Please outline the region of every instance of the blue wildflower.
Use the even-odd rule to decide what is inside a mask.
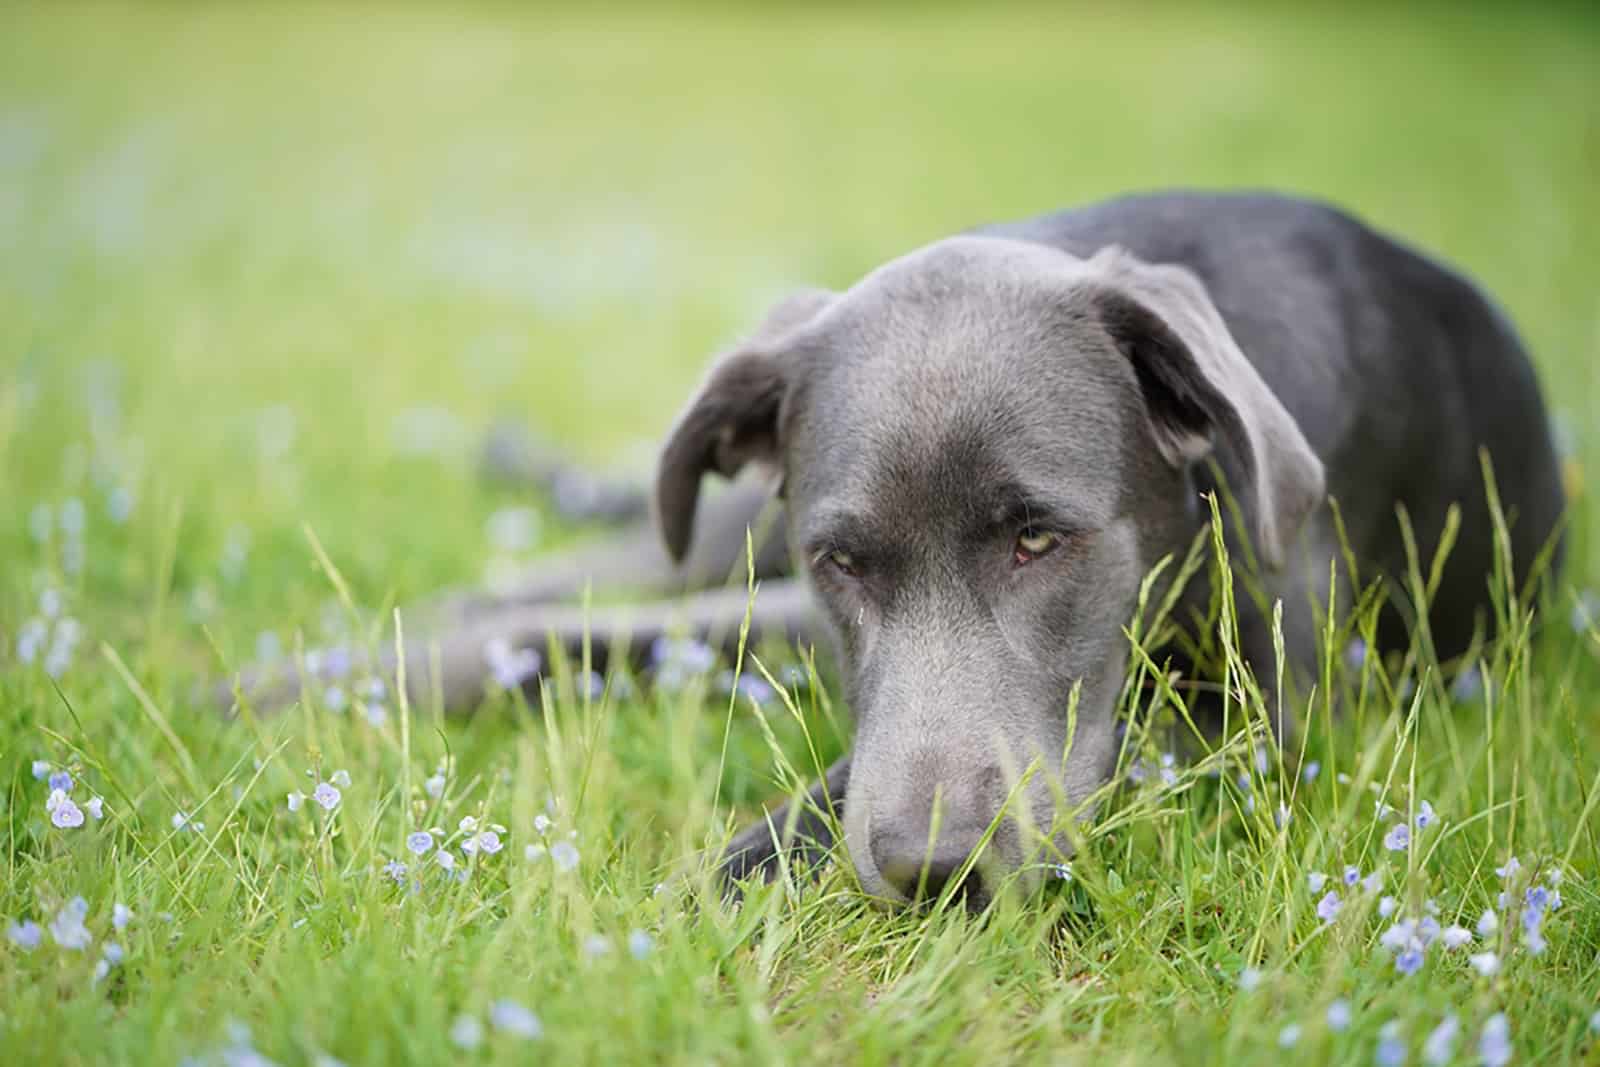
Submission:
[[[1381,1067],[1401,1067],[1406,1062],[1407,1050],[1399,1020],[1394,1020],[1384,1025],[1379,1032],[1379,1041],[1375,1054],[1376,1063]]]
[[[1504,1012],[1494,1015],[1486,1022],[1481,1033],[1479,1043],[1479,1056],[1485,1067],[1503,1067],[1511,1061],[1512,1053],[1509,1022]]]
[[[1253,991],[1259,986],[1262,979],[1262,972],[1257,968],[1248,966],[1242,969],[1238,977],[1238,985],[1241,991],[1248,993]]]
[[[1410,830],[1407,823],[1398,823],[1390,829],[1383,839],[1383,846],[1390,851],[1405,851],[1410,845]]]
[[[1469,956],[1469,963],[1482,977],[1491,978],[1498,973],[1500,966],[1499,955],[1493,951],[1486,951]]]
[[[1358,867],[1352,865],[1345,868],[1342,878],[1344,885],[1348,887],[1354,887],[1361,879],[1362,875]]]
[[[543,1027],[536,1015],[517,1002],[509,999],[499,999],[490,1006],[489,1019],[494,1028],[504,1033],[526,1040],[535,1040],[543,1036]]]
[[[52,825],[63,829],[81,827],[85,820],[84,813],[68,795],[59,789],[53,789],[46,802],[46,810],[50,814]]]
[[[485,644],[483,653],[485,661],[496,684],[501,688],[509,691],[521,689],[525,683],[537,676],[542,665],[542,658],[534,648],[514,649],[507,640],[496,638]]]
[[[117,902],[113,906],[112,921],[113,928],[120,931],[126,928],[135,917],[134,913],[123,903]]]
[[[1447,950],[1453,950],[1458,949],[1470,943],[1473,938],[1472,932],[1464,927],[1457,924],[1446,928],[1441,935],[1441,941]]]
[[[1397,909],[1398,903],[1395,897],[1386,895],[1380,899],[1377,909],[1379,916],[1385,918],[1389,918]]]
[[[1307,876],[1307,882],[1309,891],[1313,894],[1321,892],[1326,884],[1328,878],[1327,874],[1320,872],[1310,872]]]
[[[557,870],[564,872],[569,872],[576,868],[580,859],[579,850],[569,841],[560,841],[550,847],[550,856]]]
[[[49,930],[53,938],[61,947],[80,951],[86,948],[94,940],[84,923],[88,910],[87,902],[82,896],[72,898],[50,922]]]
[[[1418,831],[1425,829],[1436,821],[1436,814],[1431,804],[1427,800],[1422,800],[1414,820]]]
[[[331,811],[338,806],[342,798],[341,791],[329,782],[318,783],[313,793],[313,798],[325,811]]]
[[[1383,882],[1383,873],[1377,869],[1362,878],[1362,885],[1364,890],[1370,893],[1374,893],[1381,889]]]
[[[70,793],[74,784],[72,776],[64,769],[50,774],[48,780],[50,790],[56,790],[66,793]]]
[[[102,797],[98,795],[93,795],[83,806],[83,810],[89,814],[92,818],[98,821],[104,818],[104,802]]]
[[[407,878],[408,870],[407,865],[398,860],[389,860],[383,868],[383,873],[398,884],[404,884]]]
[[[433,849],[433,837],[431,833],[425,830],[418,830],[408,835],[406,839],[406,848],[416,856],[423,856]]]
[[[635,960],[643,960],[650,954],[654,947],[654,941],[649,933],[641,929],[635,929],[630,932],[628,939],[628,950]]]
[[[463,1014],[457,1017],[453,1024],[450,1032],[451,1040],[457,1047],[471,1052],[481,1046],[483,1039],[483,1026],[475,1017]]]
[[[31,952],[35,950],[41,942],[43,933],[42,928],[35,922],[31,920],[25,920],[20,923],[13,923],[7,927],[7,939],[24,951]]]
[[[1303,780],[1306,784],[1310,784],[1316,781],[1320,773],[1321,767],[1320,762],[1315,760],[1307,762],[1302,770],[1302,776]]]
[[[1424,1062],[1431,1067],[1444,1067],[1454,1058],[1454,1050],[1460,1029],[1460,1023],[1456,1014],[1449,1014],[1430,1032],[1424,1042],[1423,1049]]]
[[[1501,879],[1510,880],[1521,870],[1521,864],[1517,857],[1513,855],[1507,861],[1504,865],[1496,868],[1496,873]]]
[[[51,766],[49,762],[44,760],[33,760],[31,767],[32,777],[36,780],[45,780],[51,775]]]
[[[1418,945],[1412,945],[1396,955],[1395,964],[1396,969],[1400,974],[1408,976],[1413,974],[1422,967],[1424,960],[1424,950]]]
[[[1288,1024],[1281,1029],[1278,1036],[1277,1043],[1280,1048],[1289,1049],[1297,1046],[1302,1034],[1302,1027],[1298,1024]]]
[[[1325,1022],[1330,1031],[1342,1032],[1350,1026],[1353,1018],[1353,1013],[1349,1001],[1340,997],[1329,1004],[1325,1014]]]
[[[1330,890],[1321,898],[1316,907],[1316,913],[1324,924],[1331,924],[1337,917],[1342,907],[1342,901],[1336,892]]]

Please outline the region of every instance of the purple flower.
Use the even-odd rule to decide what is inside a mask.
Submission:
[[[1517,857],[1512,855],[1503,866],[1496,868],[1496,874],[1503,879],[1508,880],[1514,877],[1521,869],[1521,864]]]
[[[483,1030],[482,1025],[475,1017],[467,1015],[460,1015],[454,1022],[450,1032],[451,1040],[457,1047],[467,1051],[476,1050],[483,1042]]]
[[[1457,1015],[1449,1014],[1428,1034],[1423,1047],[1423,1059],[1431,1067],[1445,1067],[1453,1058],[1455,1045],[1460,1029],[1460,1023]]]
[[[1541,914],[1549,908],[1551,899],[1549,890],[1545,886],[1535,885],[1527,888],[1524,899],[1528,910]]]
[[[1397,909],[1398,903],[1394,897],[1386,895],[1380,899],[1377,909],[1379,916],[1385,918],[1390,917]]]
[[[1424,948],[1430,945],[1439,937],[1441,930],[1439,922],[1431,915],[1425,915],[1416,925],[1417,936]]]
[[[88,905],[84,898],[80,896],[69,901],[51,922],[49,929],[54,940],[63,948],[81,951],[94,941],[83,921],[88,911]]]
[[[56,827],[63,829],[81,827],[85,820],[84,812],[62,791],[57,789],[52,791],[46,803],[46,808],[50,815],[52,824]]]
[[[343,788],[351,785],[351,776],[347,770],[341,769],[336,771],[330,776],[329,781],[335,786]]]
[[[408,869],[404,863],[398,860],[389,860],[383,868],[383,873],[398,884],[404,884],[406,880]]]
[[[1421,946],[1415,944],[1401,951],[1396,957],[1395,962],[1396,969],[1400,974],[1408,976],[1413,974],[1422,967],[1424,960],[1424,952]]]
[[[1324,924],[1331,924],[1337,917],[1342,907],[1341,899],[1335,891],[1329,890],[1320,900],[1316,907],[1316,913]]]
[[[1260,970],[1254,967],[1245,967],[1238,976],[1238,985],[1241,991],[1248,993],[1253,991],[1259,986],[1262,979],[1262,974]]]
[[[121,932],[135,918],[134,913],[121,902],[117,902],[113,907],[112,922],[113,928]]]
[[[427,830],[418,830],[408,835],[406,839],[406,848],[416,856],[425,856],[433,847],[433,837]]]
[[[1309,891],[1314,894],[1321,892],[1326,884],[1328,876],[1324,873],[1320,872],[1310,872],[1307,876],[1307,882]]]
[[[1459,925],[1453,925],[1442,931],[1441,940],[1446,950],[1453,950],[1458,949],[1470,943],[1473,938],[1472,932]]]
[[[74,784],[72,776],[65,770],[50,773],[48,780],[50,790],[58,790],[64,793],[69,793],[72,789]]]
[[[1321,769],[1320,762],[1314,760],[1306,763],[1302,770],[1302,776],[1303,780],[1307,785],[1315,782],[1319,775]]]
[[[1398,823],[1390,829],[1383,839],[1384,847],[1391,851],[1405,851],[1410,845],[1410,833],[1409,826],[1405,823]]]
[[[25,920],[20,923],[13,923],[7,929],[7,938],[25,952],[33,952],[42,941],[42,928],[35,922],[31,920]]]
[[[93,818],[97,821],[103,819],[104,813],[103,800],[102,796],[94,795],[83,805],[84,810]]]
[[[635,929],[630,932],[628,939],[628,949],[633,958],[637,960],[643,960],[650,954],[654,947],[654,941],[649,933],[641,929]]]
[[[1374,870],[1362,879],[1362,885],[1364,890],[1370,893],[1375,893],[1382,887],[1383,881],[1382,871]]]
[[[1494,1015],[1486,1022],[1481,1033],[1479,1043],[1479,1055],[1485,1067],[1503,1067],[1510,1062],[1512,1054],[1509,1023],[1506,1015],[1502,1012]]]
[[[490,855],[500,852],[503,846],[499,834],[492,830],[484,830],[478,834],[476,840],[478,848],[483,852]]]
[[[543,1027],[536,1015],[517,1002],[509,999],[502,999],[494,1002],[490,1007],[489,1018],[494,1028],[504,1033],[526,1040],[536,1040],[543,1036]]]
[[[1499,923],[1498,915],[1492,910],[1486,908],[1476,925],[1477,934],[1485,938],[1491,937],[1498,929]]]
[[[1356,885],[1361,879],[1361,873],[1358,867],[1352,866],[1347,866],[1343,873],[1342,879],[1345,886],[1352,887]]]
[[[1542,955],[1547,949],[1547,942],[1539,928],[1525,929],[1523,940],[1524,947],[1531,955],[1538,956]]]
[[[331,811],[338,806],[342,798],[341,791],[329,782],[318,783],[313,793],[313,798],[325,811]]]
[[[550,856],[557,870],[563,872],[570,872],[578,865],[580,857],[578,849],[569,841],[560,841],[550,847]]]
[[[1406,1060],[1407,1051],[1399,1020],[1394,1020],[1384,1025],[1379,1032],[1379,1041],[1375,1054],[1376,1063],[1381,1067],[1402,1067]]]
[[[1469,957],[1469,963],[1480,975],[1486,978],[1490,978],[1497,974],[1500,968],[1500,961],[1497,953],[1490,951],[1474,954]]]
[[[1328,1028],[1335,1032],[1342,1032],[1350,1026],[1353,1016],[1351,1006],[1348,1000],[1342,998],[1332,1001],[1326,1010],[1325,1021]]]
[[[1277,1042],[1279,1048],[1288,1049],[1295,1047],[1298,1043],[1303,1030],[1299,1024],[1290,1024],[1285,1026],[1280,1030]]]
[[[33,760],[31,766],[32,777],[36,780],[45,780],[51,776],[51,766],[48,761],[42,760]]]
[[[537,650],[530,648],[515,649],[506,640],[497,638],[488,642],[483,651],[484,658],[497,685],[504,690],[520,690],[526,682],[538,675],[543,661]]]
[[[1403,920],[1393,925],[1380,936],[1380,944],[1391,951],[1398,952],[1409,946],[1413,941],[1417,941],[1417,923],[1413,920]]]
[[[306,798],[305,794],[298,791],[293,791],[287,794],[287,809],[291,814],[300,811]]]
[[[1364,640],[1358,637],[1352,639],[1346,647],[1343,655],[1343,659],[1347,669],[1353,672],[1361,669],[1367,657],[1368,647]]]
[[[1437,819],[1434,809],[1428,801],[1422,800],[1415,818],[1415,823],[1418,830],[1423,830],[1434,823]]]

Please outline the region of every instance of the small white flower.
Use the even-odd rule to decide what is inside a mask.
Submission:
[[[1497,931],[1499,927],[1499,921],[1497,913],[1491,909],[1486,909],[1476,924],[1477,933],[1486,939],[1492,937]]]
[[[1482,1029],[1479,1042],[1479,1058],[1486,1067],[1503,1067],[1511,1061],[1512,1053],[1509,1022],[1505,1013],[1501,1012],[1490,1017]]]
[[[478,821],[475,817],[468,815],[461,819],[457,829],[464,833],[471,833],[477,830]]]
[[[477,846],[483,853],[491,855],[498,853],[503,847],[499,834],[492,830],[484,830],[477,835],[476,840]]]
[[[1382,887],[1383,881],[1382,872],[1379,870],[1375,870],[1363,878],[1361,883],[1364,889],[1370,893],[1376,892]]]
[[[628,950],[635,960],[643,960],[650,954],[654,947],[654,941],[649,933],[641,929],[635,929],[630,932],[628,939]]]
[[[529,861],[535,861],[544,857],[548,851],[545,845],[539,844],[530,844],[525,846],[524,853],[525,859]]]
[[[1423,1059],[1431,1067],[1445,1067],[1453,1058],[1455,1045],[1460,1028],[1459,1020],[1455,1014],[1449,1014],[1430,1032],[1424,1043]]]
[[[172,828],[178,831],[189,830],[195,832],[202,832],[205,828],[204,823],[194,820],[189,813],[180,810],[174,813],[171,819]]]
[[[135,918],[134,913],[121,902],[116,902],[113,907],[112,922],[114,929],[121,931]]]
[[[1474,954],[1469,957],[1469,964],[1482,976],[1488,978],[1497,974],[1500,968],[1500,961],[1496,952],[1486,951],[1482,953]]]
[[[48,779],[51,773],[51,765],[48,761],[42,760],[34,760],[31,765],[31,771],[33,779],[42,781]]]
[[[406,848],[416,856],[423,856],[433,848],[433,837],[427,830],[418,830],[409,834],[406,839]]]
[[[1349,1001],[1341,998],[1331,1002],[1326,1010],[1325,1020],[1328,1028],[1335,1032],[1342,1032],[1350,1026],[1353,1018],[1353,1013]]]
[[[537,1040],[543,1035],[542,1024],[535,1014],[517,1002],[507,999],[502,999],[494,1002],[491,1006],[489,1016],[491,1024],[499,1031],[526,1040]]]
[[[610,939],[600,934],[590,934],[584,939],[583,948],[584,955],[592,959],[608,955],[612,950],[612,945]]]
[[[43,930],[35,921],[27,920],[20,923],[13,923],[7,929],[7,936],[10,941],[25,952],[33,952],[42,941]]]
[[[424,781],[425,792],[433,799],[438,799],[443,795],[446,784],[446,776],[442,773],[436,773]]]
[[[561,841],[550,847],[550,854],[557,871],[569,872],[576,868],[581,858],[578,849],[568,841]]]
[[[455,855],[446,849],[442,848],[435,855],[435,861],[448,872],[455,868],[456,862]]]
[[[1385,918],[1392,916],[1397,909],[1398,903],[1394,897],[1386,895],[1380,899],[1377,909],[1379,916]]]
[[[298,791],[293,791],[287,794],[287,808],[289,812],[294,813],[300,811],[306,798],[305,794]]]
[[[1459,925],[1453,925],[1442,931],[1441,940],[1446,949],[1453,950],[1460,948],[1470,943],[1473,938],[1472,932]]]
[[[1307,876],[1307,882],[1310,893],[1315,894],[1321,893],[1327,881],[1328,877],[1324,872],[1310,872]]]
[[[1258,987],[1262,979],[1262,973],[1259,969],[1252,967],[1245,967],[1238,976],[1238,985],[1242,992],[1251,992]]]
[[[548,834],[552,826],[552,822],[550,818],[543,814],[535,815],[534,822],[534,827],[537,832],[541,834]]]
[[[323,782],[318,785],[313,793],[313,800],[326,811],[331,811],[339,805],[342,795],[339,789],[329,782]]]
[[[338,769],[330,777],[329,781],[335,786],[343,788],[348,788],[351,784],[351,777],[348,771],[344,769]]]
[[[472,1016],[463,1014],[457,1017],[450,1031],[451,1040],[457,1047],[465,1051],[473,1051],[480,1047],[483,1041],[483,1028],[479,1020]]]
[[[1277,1041],[1279,1047],[1285,1049],[1293,1048],[1298,1044],[1303,1030],[1299,1024],[1289,1024],[1281,1029]]]
[[[104,816],[104,802],[102,797],[98,795],[93,795],[83,806],[84,810],[95,820],[101,820]]]

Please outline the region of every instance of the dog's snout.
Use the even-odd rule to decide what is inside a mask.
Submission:
[[[942,894],[955,878],[962,876],[958,893],[969,905],[980,904],[986,897],[981,872],[975,862],[964,876],[960,874],[982,841],[982,830],[964,831],[941,827],[930,843],[925,825],[918,829],[892,827],[873,832],[871,846],[873,860],[886,883],[908,899],[932,899]]]

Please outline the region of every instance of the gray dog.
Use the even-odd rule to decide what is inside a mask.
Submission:
[[[445,698],[467,704],[480,692],[484,642],[580,644],[586,625],[600,654],[633,655],[678,619],[698,634],[732,633],[747,608],[744,588],[710,589],[740,567],[747,527],[757,524],[755,631],[803,640],[830,636],[857,724],[853,753],[828,771],[802,814],[780,810],[736,839],[725,863],[734,877],[770,870],[781,847],[828,848],[828,823],[812,807],[841,812],[845,849],[867,891],[900,901],[943,888],[968,859],[1029,767],[1033,771],[959,890],[978,903],[1003,879],[1069,847],[1050,834],[1062,802],[1076,806],[1107,781],[1116,753],[1114,708],[1130,658],[1126,633],[1144,576],[1163,556],[1185,553],[1211,515],[1203,494],[1229,489],[1244,520],[1228,536],[1270,602],[1281,601],[1289,671],[1313,678],[1318,654],[1314,604],[1328,602],[1331,560],[1342,559],[1330,496],[1363,574],[1404,575],[1408,562],[1396,508],[1404,506],[1424,561],[1433,557],[1452,505],[1461,507],[1460,534],[1427,615],[1440,658],[1463,652],[1485,615],[1494,545],[1479,452],[1488,451],[1507,515],[1518,581],[1554,538],[1565,502],[1535,372],[1508,321],[1461,275],[1325,205],[1278,196],[1179,194],[1130,197],[943,240],[886,264],[845,291],[803,291],[781,302],[747,341],[719,359],[671,432],[661,456],[653,502],[665,555],[647,529],[549,562],[507,595],[463,601],[441,642]],[[690,597],[584,614],[555,604],[589,582]],[[1275,670],[1270,618],[1241,597],[1240,648],[1260,678]],[[761,470],[697,508],[704,473],[735,474]],[[1406,642],[1404,595],[1382,619],[1380,640]],[[775,485],[782,513],[766,537],[756,519]],[[1201,579],[1181,594],[1202,616],[1211,591]],[[1077,690],[1075,735],[1068,739],[1068,697]]]

